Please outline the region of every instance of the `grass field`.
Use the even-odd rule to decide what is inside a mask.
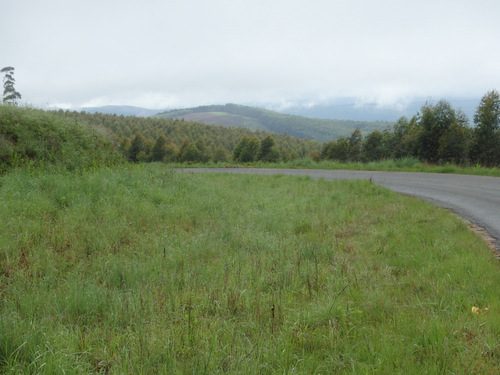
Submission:
[[[330,374],[334,373],[415,374],[497,374],[500,370],[500,266],[489,249],[461,220],[426,203],[393,193],[366,181],[323,181],[302,177],[211,174],[177,174],[160,163],[84,172],[31,172],[14,170],[0,179],[0,373],[11,374],[215,374]]]

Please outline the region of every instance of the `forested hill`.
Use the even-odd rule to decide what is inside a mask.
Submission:
[[[265,109],[233,104],[221,105],[202,106],[194,108],[175,110],[159,113],[155,117],[170,119],[182,119],[199,122],[211,125],[221,125],[231,127],[242,127],[254,130],[261,130],[294,136],[300,138],[307,138],[323,142],[335,139],[341,136],[349,137],[357,127],[365,134],[377,129],[383,131],[390,123],[381,121],[371,122],[344,120],[318,119],[280,113]]]
[[[71,119],[78,123],[87,124],[98,129],[109,137],[118,148],[121,153],[132,161],[154,161],[158,160],[169,161],[229,161],[236,145],[244,138],[260,141],[268,136],[272,136],[275,149],[283,160],[291,160],[320,154],[321,148],[321,143],[312,139],[294,137],[289,135],[257,130],[253,131],[247,128],[208,125],[200,122],[188,121],[181,119],[167,119],[152,117],[122,116],[99,113],[92,113],[59,110],[53,114]],[[160,157],[154,157],[154,150],[157,145],[165,153]],[[138,148],[137,155],[133,153]],[[139,147],[133,146],[140,143]]]

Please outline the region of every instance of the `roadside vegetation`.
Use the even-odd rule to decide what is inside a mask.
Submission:
[[[0,174],[12,169],[21,167],[36,170],[50,167],[71,170],[82,170],[114,165],[125,160],[115,149],[111,141],[103,132],[99,132],[95,127],[86,125],[57,116],[50,112],[29,108],[21,108],[14,105],[0,105]]]
[[[19,168],[0,179],[0,295],[0,372],[8,374],[53,373],[280,373],[497,373],[500,369],[500,304],[497,291],[500,280],[499,265],[491,251],[461,220],[426,203],[390,192],[367,181],[328,181],[303,178],[215,174],[192,175],[175,173],[160,163],[74,173],[42,171],[34,174]]]

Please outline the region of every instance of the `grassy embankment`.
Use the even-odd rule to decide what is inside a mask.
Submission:
[[[22,168],[30,170],[53,169],[75,171],[89,170],[107,166],[115,165],[123,159],[113,148],[110,140],[100,131],[93,127],[63,118],[50,112],[31,108],[6,105],[0,105],[0,175],[14,168]]]
[[[0,373],[143,373],[249,373],[373,373],[388,374],[497,373],[500,369],[500,302],[498,298],[499,264],[485,244],[460,220],[424,202],[401,196],[365,181],[329,181],[279,176],[266,177],[217,174],[190,175],[177,174],[158,164],[84,172],[32,172],[16,169],[0,178]],[[472,313],[473,306],[482,309],[483,315]]]

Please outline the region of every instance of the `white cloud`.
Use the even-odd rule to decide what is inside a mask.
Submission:
[[[500,87],[500,50],[495,48],[500,30],[497,20],[500,4],[497,0],[439,0],[372,0],[300,0],[181,0],[107,1],[41,0],[37,1],[19,0],[5,5],[0,31],[3,65],[14,65],[17,87],[27,102],[40,105],[63,103],[75,105],[129,104],[154,108],[166,108],[229,102],[246,103],[265,103],[276,106],[289,106],[295,103],[323,103],[342,96],[357,97],[359,103],[371,103],[381,107],[403,107],[408,100],[417,96],[479,96],[488,90]]]

